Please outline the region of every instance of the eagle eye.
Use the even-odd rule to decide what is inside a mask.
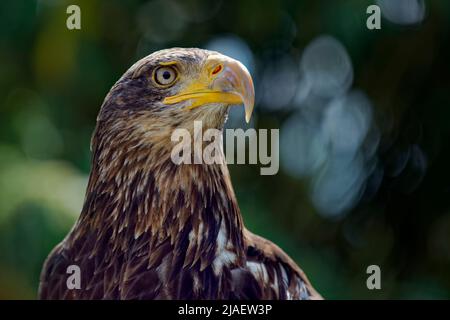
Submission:
[[[178,75],[176,69],[172,67],[168,66],[163,66],[158,68],[157,68],[154,73],[154,80],[158,85],[163,86],[168,86],[174,83],[177,79]]]

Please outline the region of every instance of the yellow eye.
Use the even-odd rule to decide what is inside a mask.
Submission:
[[[160,67],[155,71],[154,75],[154,79],[156,83],[163,86],[167,86],[173,83],[177,78],[177,71],[172,67],[166,66],[162,66],[164,67]]]

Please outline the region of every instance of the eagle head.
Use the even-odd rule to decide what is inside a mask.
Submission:
[[[222,128],[231,105],[244,104],[246,121],[250,120],[254,104],[254,88],[252,79],[248,70],[241,62],[214,51],[190,48],[173,48],[155,52],[140,60],[130,67],[112,88],[106,97],[99,114],[97,131],[106,131],[105,136],[130,140],[134,137],[142,141],[167,143],[167,139],[175,128],[192,128],[193,121],[201,121],[204,128]]]

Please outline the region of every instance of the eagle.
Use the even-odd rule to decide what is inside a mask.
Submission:
[[[254,103],[254,86],[249,72],[241,62],[217,52],[194,48],[173,48],[154,52],[132,65],[114,85],[103,101],[91,142],[91,169],[84,202],[79,218],[64,240],[53,249],[45,261],[40,279],[39,299],[106,299],[110,300],[147,299],[205,299],[209,300],[246,299],[321,299],[303,272],[285,252],[272,242],[252,233],[245,229],[226,163],[200,164],[175,164],[170,157],[173,147],[171,135],[177,127],[192,131],[192,121],[201,121],[202,127],[223,130],[230,106],[244,104],[246,121],[250,119]],[[79,286],[74,288],[67,284],[74,265],[79,271]]]

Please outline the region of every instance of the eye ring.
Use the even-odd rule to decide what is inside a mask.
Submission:
[[[160,86],[166,87],[172,85],[178,78],[178,74],[177,70],[173,67],[169,66],[163,66],[156,68],[153,75],[153,79],[156,84]]]

